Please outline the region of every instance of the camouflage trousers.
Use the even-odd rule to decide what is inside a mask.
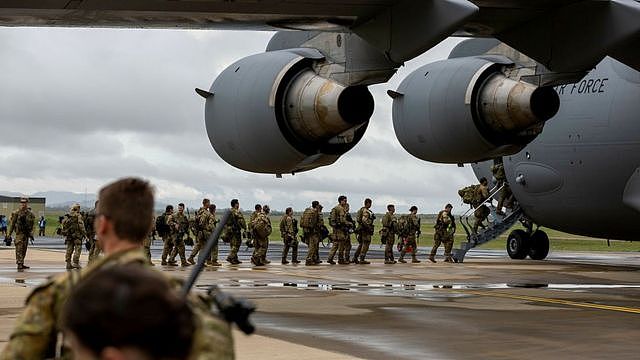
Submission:
[[[252,262],[256,265],[264,265],[268,262],[266,258],[268,247],[268,237],[262,238],[255,236],[253,241],[254,247],[252,258]]]
[[[317,233],[305,234],[308,244],[308,250],[306,260],[306,264],[316,264],[320,262],[319,257],[319,252],[320,234]]]
[[[25,260],[28,244],[28,237],[23,235],[16,235],[15,242],[15,250],[16,264],[19,265],[24,265],[24,258]]]
[[[287,258],[289,250],[291,249],[292,259],[292,261],[297,261],[298,253],[298,241],[295,237],[289,236],[288,236],[283,239],[284,248],[283,246],[282,259],[284,262]]]
[[[350,254],[352,247],[351,240],[351,236],[349,235],[347,235],[344,244],[342,256],[347,263],[350,259]]]
[[[206,240],[203,235],[202,236],[200,233],[196,236],[196,240],[189,258],[194,260],[202,248],[204,248],[204,247]]]
[[[404,242],[402,248],[400,255],[400,259],[403,259],[405,254],[407,253],[407,249],[410,248],[413,250],[410,253],[413,259],[417,258],[416,257],[417,251],[417,246],[416,237],[414,236],[407,236],[406,241],[404,240],[400,240]]]
[[[454,240],[453,235],[450,235],[445,232],[440,231],[436,231],[434,235],[434,244],[430,254],[430,258],[435,258],[437,250],[441,244],[444,244],[444,254],[445,258],[451,258],[451,253],[453,246]]]
[[[345,250],[344,252],[347,239],[347,236],[341,231],[335,231],[334,229],[333,236],[333,244],[328,256],[328,261],[331,262],[334,258],[337,251],[339,262],[343,262],[346,260],[343,258]]]
[[[186,251],[184,239],[183,237],[175,237],[174,243],[174,247],[171,253],[170,257],[169,262],[174,262],[177,255],[178,256],[179,256],[182,264],[186,264]]]
[[[227,258],[227,261],[232,262],[238,261],[238,254],[241,244],[242,240],[240,234],[234,234],[230,236],[230,250],[229,254]]]
[[[354,260],[361,259],[359,260],[364,260],[366,256],[369,249],[371,243],[371,239],[372,235],[367,233],[363,232],[359,234],[359,244],[354,255]]]
[[[490,209],[485,205],[481,205],[481,206],[477,208],[474,212],[475,221],[472,227],[472,231],[475,235],[476,234],[479,226],[483,228],[486,226],[482,225],[483,221],[487,219],[487,218],[490,213]]]
[[[207,240],[208,240],[211,234],[209,233],[202,233],[197,237],[196,242],[193,248],[191,253],[190,258],[196,259],[196,257],[199,253],[199,252],[205,248]],[[210,263],[217,262],[218,258],[218,247],[216,244],[212,250],[210,255],[206,262],[210,264]]]
[[[143,251],[145,256],[150,264],[152,265],[150,248],[152,240],[150,236],[147,236],[143,241]]]
[[[394,260],[393,249],[395,242],[395,235],[386,235],[385,240],[385,262],[393,262]]]
[[[67,239],[65,242],[66,246],[66,250],[65,259],[66,263],[70,263],[73,258],[73,264],[78,266],[82,248],[82,239]]]
[[[90,237],[90,244],[91,246],[89,250],[88,261],[90,265],[93,261],[97,260],[101,252],[101,250],[97,242],[97,240],[92,237]]]
[[[161,260],[164,264],[165,263],[168,256],[172,253],[174,246],[174,241],[173,237],[169,236],[164,236],[162,239],[164,244],[163,247],[163,251],[161,256]]]

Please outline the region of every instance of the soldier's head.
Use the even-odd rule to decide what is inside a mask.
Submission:
[[[344,206],[345,211],[348,212],[349,212],[350,208],[350,207],[349,203],[345,203]]]
[[[313,201],[312,202],[311,207],[313,208],[317,208],[319,206],[319,202],[315,200]]]
[[[172,205],[167,205],[165,209],[166,213],[170,214],[172,213],[174,208],[173,207]]]
[[[486,186],[488,184],[488,180],[484,177],[482,177],[479,181],[481,185]]]
[[[230,203],[230,204],[232,208],[237,209],[239,208],[239,203],[238,199],[232,199]]]
[[[318,212],[321,212],[323,208],[324,207],[320,204],[317,204],[316,209]]]
[[[74,288],[65,306],[62,316],[64,323],[64,330],[70,343],[75,359],[185,359],[189,357],[195,330],[195,323],[193,314],[185,300],[174,291],[164,277],[158,273],[136,264],[110,267],[96,272],[78,283]]]
[[[395,206],[393,204],[389,204],[388,206],[387,204],[387,210],[391,213],[393,214],[395,211]]]
[[[99,191],[99,201],[94,226],[99,243],[106,254],[116,251],[133,247],[140,246],[152,228],[154,199],[153,190],[148,182],[138,178],[123,178],[107,185]]]
[[[20,209],[23,210],[27,208],[28,206],[28,198],[24,197],[20,198]]]
[[[342,205],[346,204],[347,200],[347,197],[344,195],[340,195],[338,198],[338,203]]]
[[[454,207],[450,204],[446,204],[445,209],[448,213],[451,213],[451,211],[453,208]]]
[[[412,214],[416,214],[418,210],[419,209],[415,206],[411,206],[410,211]]]
[[[293,211],[292,207],[287,207],[285,211],[285,212],[287,215],[291,215],[293,212]]]
[[[210,204],[210,200],[206,198],[205,197],[202,201],[203,207],[208,208]]]
[[[70,211],[73,212],[79,212],[81,207],[80,208],[80,204],[76,203],[74,204],[70,207]]]
[[[184,212],[185,208],[185,207],[184,203],[179,203],[178,206],[178,213],[182,214]]]
[[[210,204],[208,207],[209,212],[213,214],[215,214],[216,210],[216,205],[214,204]]]
[[[263,207],[262,205],[262,210],[265,214],[269,214],[270,210],[270,209],[268,205],[264,205]]]
[[[368,198],[367,197],[364,201],[364,206],[368,209],[370,208],[372,204],[372,200]]]
[[[443,222],[447,224],[450,223],[451,220],[449,216],[450,213],[448,211],[444,211],[441,218]]]
[[[258,212],[262,210],[262,205],[258,204],[257,203],[254,207],[255,211],[259,211]]]

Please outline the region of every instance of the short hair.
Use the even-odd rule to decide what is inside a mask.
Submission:
[[[193,335],[195,331],[195,320],[192,312],[184,299],[170,287],[169,283],[162,275],[139,264],[129,264],[100,270],[80,281],[74,288],[64,307],[62,317],[64,329],[74,334],[80,343],[98,356],[107,347],[123,348],[127,347],[137,349],[152,358],[175,359],[187,358],[191,349]]]
[[[208,205],[206,204],[210,204],[210,200],[208,198],[204,198],[202,201],[202,204],[206,206]]]
[[[214,204],[210,204],[208,207],[209,211],[215,211],[216,209],[216,205]]]
[[[445,205],[445,209],[448,208],[453,208],[453,206],[449,203]]]
[[[366,198],[364,201],[365,206],[367,204],[371,204],[372,202],[373,201],[369,198]]]
[[[180,207],[184,208],[185,206],[185,204],[184,203],[180,203],[179,202],[178,207]]]
[[[268,205],[264,205],[262,208],[262,209],[265,213],[269,213],[270,211],[270,207]]]
[[[410,212],[415,211],[419,210],[418,209],[415,205],[413,206],[411,206],[410,211]]]
[[[315,200],[311,203],[312,208],[316,208],[319,204],[319,202]]]
[[[479,179],[480,184],[485,183],[489,182],[488,181],[486,177],[483,177]]]
[[[387,210],[390,211],[390,210],[395,208],[396,207],[392,204],[388,204],[387,206]]]
[[[239,200],[237,199],[232,199],[230,203],[231,207],[235,207],[234,206],[239,204]]]
[[[97,210],[97,214],[106,216],[113,224],[114,231],[117,236],[122,239],[128,239],[137,243],[141,243],[148,235],[152,229],[154,198],[152,186],[146,181],[138,178],[123,178],[105,186],[99,192],[99,202]]]
[[[262,205],[260,204],[256,204],[254,207],[255,210],[258,211],[262,209]]]
[[[171,210],[173,210],[173,206],[171,205],[167,205],[165,209],[166,213],[167,212]]]
[[[348,198],[344,195],[340,195],[338,198],[338,202],[342,202],[342,201],[347,199]]]
[[[293,212],[293,211],[292,207],[287,207],[285,211],[286,214],[289,214]]]

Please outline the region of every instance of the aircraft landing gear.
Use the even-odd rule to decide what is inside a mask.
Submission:
[[[526,230],[517,229],[510,233],[507,239],[507,251],[511,259],[516,259],[520,260],[526,258],[528,256],[533,260],[542,260],[547,257],[549,250],[549,239],[546,233],[541,230],[536,230],[532,232],[524,231]]]

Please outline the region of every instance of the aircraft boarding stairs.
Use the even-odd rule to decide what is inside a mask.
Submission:
[[[498,215],[496,207],[492,205],[492,200],[500,195],[501,192],[506,185],[502,185],[491,190],[488,198],[481,204],[474,208],[472,207],[460,216],[460,223],[463,227],[467,235],[467,241],[462,243],[460,249],[452,249],[452,256],[455,262],[462,263],[467,252],[473,248],[495,239],[510,229],[520,218],[522,214],[522,210],[515,201],[513,209],[507,209],[506,215]],[[477,234],[472,233],[472,225],[475,220],[474,213],[476,209],[485,204],[491,210],[488,219],[493,219],[485,229],[479,228]]]

